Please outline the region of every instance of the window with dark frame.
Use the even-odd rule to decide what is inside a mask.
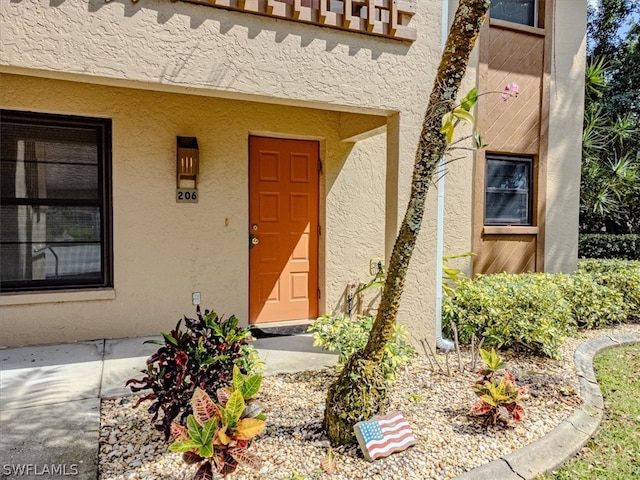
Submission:
[[[111,154],[111,119],[56,115],[17,111],[0,110],[0,272],[0,287],[3,292],[51,290],[65,288],[91,288],[112,286],[111,234],[111,199],[110,176]]]
[[[532,166],[533,158],[491,155],[486,155],[485,191],[485,203],[484,224],[488,226],[511,225],[532,225]]]
[[[535,27],[539,26],[537,21],[538,13],[538,0],[492,0],[490,8],[490,17],[492,18]]]

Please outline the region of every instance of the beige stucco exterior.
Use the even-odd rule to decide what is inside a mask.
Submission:
[[[343,311],[347,284],[368,280],[369,259],[389,255],[406,204],[414,154],[425,106],[441,50],[444,1],[419,1],[411,24],[417,28],[417,41],[405,42],[168,0],[56,2],[25,0],[21,2],[0,2],[0,108],[5,109],[112,118],[113,257],[114,289],[12,294],[4,291],[0,298],[0,324],[3,346],[147,335],[171,328],[183,314],[192,315],[191,293],[202,292],[202,306],[246,320],[248,307],[248,183],[247,147],[250,134],[319,140],[323,167],[320,183],[320,249],[319,258],[320,310]],[[552,94],[550,156],[558,167],[549,168],[547,182],[550,199],[564,194],[562,213],[548,203],[547,241],[555,251],[548,253],[553,270],[572,270],[577,249],[577,234],[567,235],[566,224],[577,224],[577,209],[580,117],[564,105],[581,100],[580,82],[584,63],[584,28],[569,6],[558,5],[558,20],[565,23],[557,38],[565,40],[557,52]],[[414,340],[435,337],[436,191],[432,188],[422,233],[410,269],[399,319],[408,325]],[[473,155],[464,153],[464,158],[451,166],[447,179],[444,230],[444,255],[471,251]],[[180,204],[175,201],[175,143],[177,135],[198,137],[201,161],[197,204]],[[475,84],[475,56],[465,82],[466,90]]]
[[[579,203],[579,180],[581,172],[581,155],[584,79],[584,61],[586,53],[586,37],[573,33],[582,29],[586,23],[586,2],[580,0],[556,1],[556,21],[567,27],[555,29],[555,53],[550,86],[549,144],[547,174],[547,187],[545,257],[545,270],[552,272],[572,272],[576,270],[578,227],[578,213],[575,208]],[[578,181],[577,188],[567,188],[568,185],[575,185]],[[564,208],[565,204],[574,208]]]

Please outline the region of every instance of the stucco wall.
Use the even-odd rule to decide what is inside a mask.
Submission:
[[[326,191],[319,280],[324,287],[321,310],[341,308],[346,284],[367,279],[369,259],[389,251],[397,218],[384,218],[383,205],[396,202],[395,196],[385,198],[385,187],[401,191],[395,215],[404,214],[417,138],[441,47],[441,2],[419,2],[413,21],[418,30],[418,41],[407,43],[167,0],[58,2],[26,0],[0,3],[1,36],[0,69],[5,73],[80,81],[82,86],[3,75],[2,107],[113,117],[114,121],[114,177],[115,299],[67,304],[52,309],[46,305],[3,307],[3,323],[27,318],[20,331],[6,340],[9,345],[31,341],[44,312],[54,334],[38,340],[53,341],[152,333],[174,321],[177,315],[190,310],[190,291],[203,291],[202,303],[243,317],[246,305],[247,258],[246,253],[246,141],[249,130],[326,139],[326,163],[322,184]],[[410,325],[418,324],[419,336],[432,335],[434,296],[433,220],[429,218],[412,266],[400,318]],[[176,205],[173,196],[175,135],[196,135],[202,146],[201,200],[198,205]],[[392,137],[379,135],[355,143],[339,142],[337,111],[366,112],[381,115],[399,113]],[[398,148],[392,178],[385,178],[387,141]],[[212,97],[260,102],[246,107],[203,98]],[[151,90],[157,93],[90,86],[86,83]],[[175,254],[177,244],[194,253],[187,258]],[[428,215],[435,217],[435,198],[432,194]],[[308,108],[282,111],[276,104]],[[162,94],[157,91],[194,94],[201,97]],[[229,298],[228,290],[240,293]]]
[[[97,0],[50,2],[46,0],[24,0],[20,2],[1,2],[0,9],[2,24],[0,62],[7,70],[36,69],[35,74],[62,76],[82,75],[85,82],[140,82],[151,84],[144,88],[202,88],[217,96],[240,97],[246,94],[259,96],[270,103],[318,102],[330,106],[361,108],[368,107],[407,111],[425,97],[433,67],[440,51],[440,2],[420,2],[413,21],[419,31],[419,41],[409,43],[186,3],[167,0],[116,0],[108,2]]]
[[[354,144],[338,139],[338,113],[292,107],[100,86],[3,74],[1,104],[5,108],[113,118],[113,211],[115,288],[113,292],[60,293],[3,295],[0,324],[4,345],[56,342],[106,337],[144,335],[171,328],[183,314],[194,314],[190,293],[202,292],[202,306],[227,314],[233,313],[246,322],[248,291],[248,163],[247,155],[248,135],[252,133],[283,135],[322,140],[323,174],[321,189],[323,220],[321,259],[324,267],[322,276],[330,280],[321,288],[326,310],[341,308],[340,299],[348,282],[366,280],[368,260],[384,252],[384,179],[386,155],[383,134]],[[198,137],[201,162],[198,204],[178,204],[175,200],[175,135]]]
[[[586,39],[585,35],[586,21],[586,0],[556,0],[556,25],[563,26],[554,28],[555,48],[552,64],[550,98],[549,143],[547,173],[546,231],[545,240],[545,271],[554,272],[572,272],[576,269],[578,247],[579,201],[579,182],[580,176],[584,81]]]

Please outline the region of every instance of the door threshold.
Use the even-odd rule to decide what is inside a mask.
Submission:
[[[257,338],[263,338],[306,334],[308,327],[315,322],[311,320],[293,320],[295,321],[271,322],[254,324],[250,325],[252,335]]]

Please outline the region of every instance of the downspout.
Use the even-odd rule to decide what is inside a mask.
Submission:
[[[444,197],[445,180],[444,176],[445,170],[445,157],[440,160],[437,172],[439,176],[437,183],[437,225],[436,248],[436,333],[436,346],[442,350],[448,351],[453,350],[454,344],[451,340],[443,338],[442,329],[442,300],[443,290],[442,285],[443,281],[442,274],[443,245],[444,237]],[[442,16],[442,50],[444,50],[448,34],[449,24],[448,14],[449,6],[448,1],[443,1]]]

